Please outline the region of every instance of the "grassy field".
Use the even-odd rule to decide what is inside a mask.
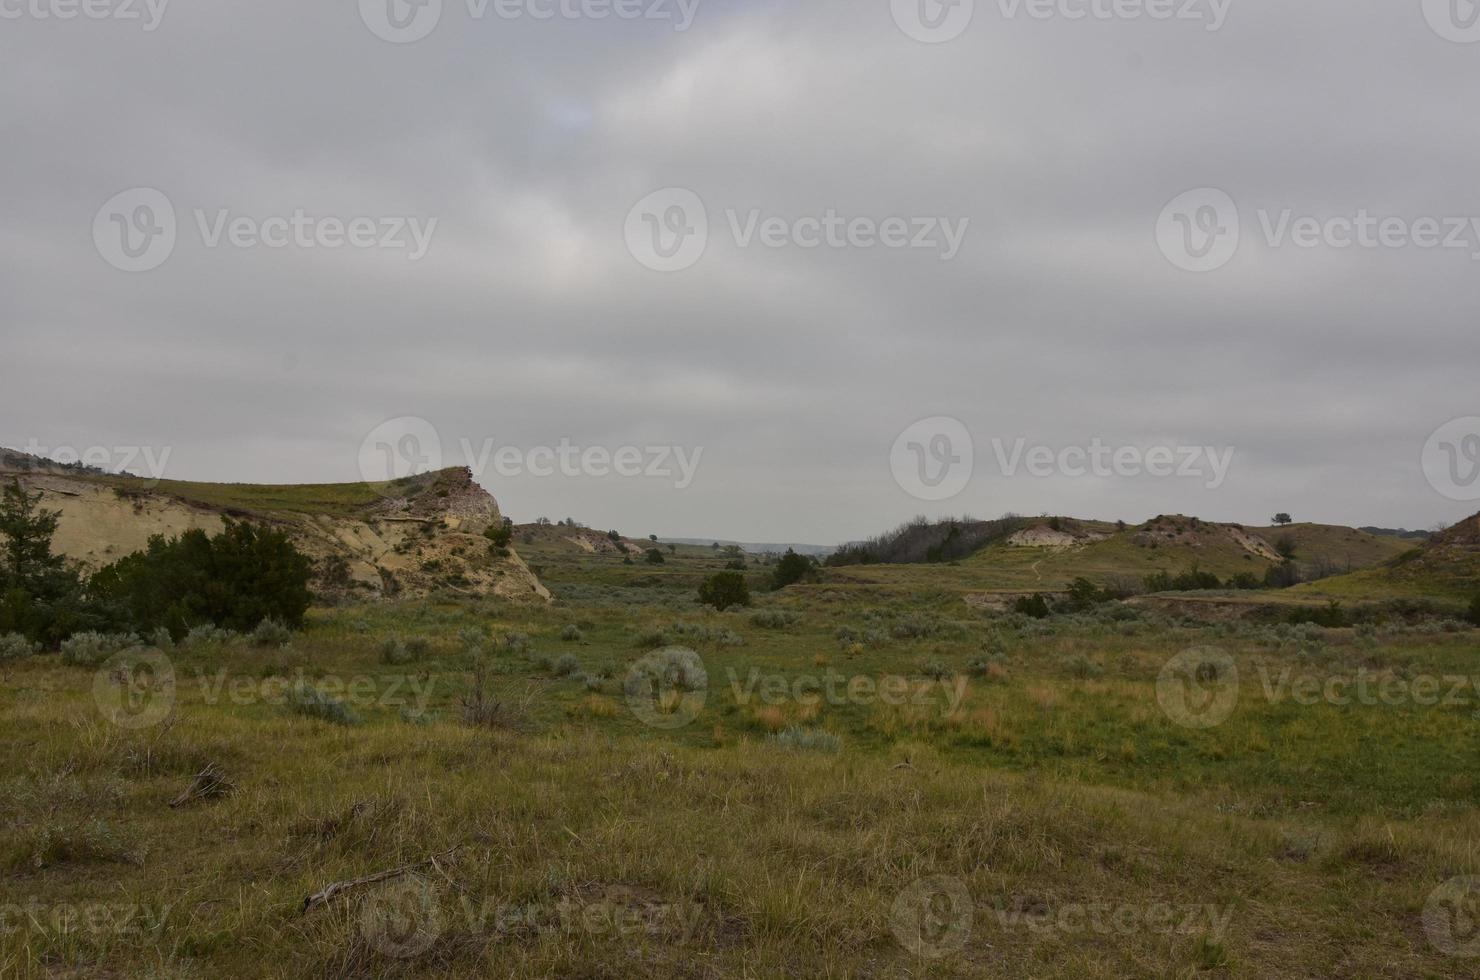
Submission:
[[[550,531],[519,547],[558,597],[551,607],[457,598],[319,609],[287,646],[231,636],[71,666],[48,654],[0,662],[0,747],[11,762],[0,797],[0,976],[1116,977],[1480,977],[1471,876],[1480,876],[1477,634],[1457,623],[1351,629],[1198,622],[1116,605],[1044,621],[972,610],[948,579],[968,566],[861,570],[772,594],[761,591],[770,570],[751,567],[754,607],[722,613],[696,606],[692,589],[728,559],[708,548],[677,548],[659,565],[587,553]],[[231,786],[170,806],[212,764]],[[391,872],[310,903],[326,886]],[[655,664],[679,684],[647,683]]]

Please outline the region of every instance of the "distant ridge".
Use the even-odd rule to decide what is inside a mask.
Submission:
[[[719,538],[688,538],[659,536],[659,543],[698,546],[707,546],[717,543],[722,547],[737,546],[749,553],[783,553],[790,548],[799,554],[818,557],[830,554],[838,547],[799,543],[748,543]]]

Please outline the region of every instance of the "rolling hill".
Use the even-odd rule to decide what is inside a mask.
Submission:
[[[0,451],[0,480],[17,480],[28,492],[41,494],[41,506],[61,514],[53,547],[91,570],[145,547],[152,535],[174,536],[193,528],[215,533],[225,520],[249,520],[283,530],[316,562],[316,591],[378,597],[423,595],[439,589],[516,598],[549,599],[549,594],[512,548],[502,555],[493,550],[482,532],[502,519],[496,500],[474,481],[468,469],[448,469],[387,483],[276,485],[198,483],[140,478],[63,465],[12,451]]]

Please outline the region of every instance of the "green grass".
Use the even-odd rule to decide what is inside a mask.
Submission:
[[[227,512],[256,513],[277,511],[345,517],[359,517],[363,509],[392,496],[414,497],[430,488],[437,481],[437,473],[379,483],[292,484],[284,485],[209,483],[168,480],[155,481],[113,476],[85,476],[80,478],[113,486],[126,493],[151,491],[168,494],[190,503]]]
[[[1125,609],[1041,622],[976,612],[963,601],[950,566],[854,569],[776,594],[760,592],[769,569],[750,568],[757,608],[720,614],[693,603],[695,585],[727,561],[707,549],[682,549],[660,567],[570,551],[553,532],[520,549],[562,600],[549,607],[470,598],[314,609],[308,630],[283,649],[237,641],[173,650],[174,718],[138,729],[113,725],[99,708],[116,689],[89,669],[43,654],[0,663],[0,749],[13,764],[0,789],[0,854],[8,902],[33,903],[34,924],[0,934],[0,976],[583,976],[774,977],[1477,976],[1476,961],[1448,956],[1425,935],[1423,909],[1434,889],[1457,875],[1480,874],[1474,741],[1480,690],[1456,704],[1337,704],[1266,695],[1279,680],[1480,675],[1474,633],[1397,627],[1372,631],[1214,624]],[[687,725],[654,728],[629,708],[624,677],[647,653],[645,633],[695,649],[709,676],[704,701]],[[1169,657],[1207,645],[1225,650],[1239,670],[1238,699],[1224,723],[1204,730],[1178,725],[1158,701],[1158,679]],[[970,899],[970,928],[925,931],[939,957],[912,953],[919,882],[944,882]],[[145,930],[54,928],[60,909],[132,908]],[[329,884],[412,864],[457,849],[413,874],[351,889],[305,915],[304,898]],[[903,684],[904,704],[856,695],[814,705],[807,678],[851,684]],[[295,711],[290,695],[299,680],[354,712],[353,727]],[[167,806],[209,762],[220,766],[234,791],[177,808]],[[478,670],[494,706],[476,727],[463,722]],[[427,927],[386,937],[384,913],[400,909]],[[384,642],[425,636],[408,657],[383,657]],[[1093,928],[1098,913],[1120,914],[1129,927]],[[1187,929],[1147,925],[1167,907]],[[659,701],[659,718],[673,718],[692,704]]]

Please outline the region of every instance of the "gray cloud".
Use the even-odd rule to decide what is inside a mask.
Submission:
[[[944,45],[919,44],[896,28],[888,2],[702,3],[689,31],[661,21],[471,20],[463,0],[447,0],[436,31],[414,44],[389,44],[370,33],[353,4],[171,4],[154,32],[128,22],[21,18],[0,23],[0,121],[9,143],[0,163],[0,444],[171,446],[170,477],[213,480],[354,480],[361,440],[385,418],[420,415],[439,429],[449,463],[463,462],[456,443],[703,446],[697,480],[683,491],[652,479],[482,477],[514,517],[567,516],[632,532],[829,542],[868,534],[914,513],[1062,512],[1139,520],[1162,511],[1258,522],[1278,508],[1308,519],[1417,526],[1474,511],[1433,491],[1419,466],[1426,438],[1446,420],[1476,414],[1478,268],[1467,251],[1267,247],[1256,214],[1480,216],[1479,139],[1466,104],[1480,48],[1438,38],[1418,6],[1234,0],[1220,32],[1187,23],[1004,19],[998,1],[979,2],[967,33]],[[396,250],[203,248],[191,211],[245,215],[414,216],[439,220],[429,255],[417,263]],[[1229,479],[1215,491],[1188,479],[1000,476],[989,446],[993,438],[1048,444],[1235,446]],[[961,252],[949,263],[925,250],[736,247],[725,227],[725,209],[769,215],[938,216],[971,221]],[[702,261],[681,273],[652,273],[627,252],[622,226],[633,203],[662,187],[688,187],[705,201],[712,235]],[[90,230],[104,200],[137,185],[165,191],[180,216],[180,239],[168,261],[151,272],[124,274],[101,260]],[[1220,187],[1237,201],[1244,234],[1236,258],[1213,273],[1183,273],[1160,253],[1154,231],[1162,206],[1184,190]],[[936,503],[911,498],[891,476],[890,449],[902,429],[931,415],[960,418],[975,438],[976,476],[960,496]]]

